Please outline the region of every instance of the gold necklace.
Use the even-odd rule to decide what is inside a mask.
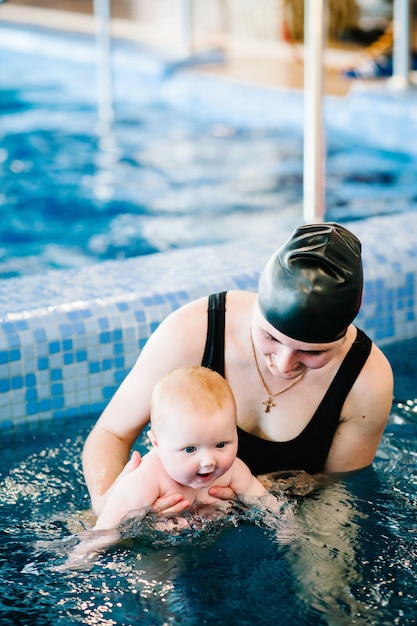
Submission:
[[[267,400],[263,401],[262,404],[265,405],[265,412],[269,414],[271,407],[275,406],[272,399],[288,390],[292,387],[305,375],[305,371],[301,373],[298,377],[291,381],[291,383],[282,389],[275,393],[272,393],[268,388],[262,375],[258,362],[255,348],[252,335],[252,328],[250,328],[250,337],[253,355],[255,365],[261,382],[268,396]]]

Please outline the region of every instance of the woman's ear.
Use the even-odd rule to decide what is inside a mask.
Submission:
[[[149,430],[147,434],[148,437],[154,447],[158,447],[158,441],[156,436],[152,430]]]

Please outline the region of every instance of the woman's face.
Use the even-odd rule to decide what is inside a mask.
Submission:
[[[331,343],[309,343],[296,340],[284,335],[268,322],[262,314],[256,301],[254,308],[252,322],[252,334],[255,347],[264,355],[268,369],[274,375],[290,380],[308,369],[319,369],[327,365],[339,350],[345,341],[345,337]]]

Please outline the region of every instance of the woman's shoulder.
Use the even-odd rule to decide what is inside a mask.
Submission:
[[[231,290],[227,291],[226,298],[226,304],[233,304],[239,305],[246,304],[251,306],[255,301],[257,295],[255,292],[240,290]]]
[[[384,415],[390,409],[392,401],[394,381],[393,372],[389,361],[383,352],[376,344],[372,342],[370,353],[364,365],[359,373],[350,393],[347,399],[347,403],[357,403],[358,414],[371,413],[375,412]]]
[[[389,385],[393,384],[393,373],[391,365],[388,359],[381,349],[374,343],[372,343],[370,354],[368,359],[363,369],[364,373],[368,383],[369,383],[371,379],[379,391],[382,385]]]

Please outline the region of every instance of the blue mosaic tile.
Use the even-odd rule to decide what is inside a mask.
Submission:
[[[52,398],[52,409],[57,410],[55,409],[60,409],[64,407],[64,399],[61,395],[60,397],[54,398]]]
[[[110,400],[114,394],[117,388],[117,386],[110,386],[112,387],[107,386],[103,388],[103,395],[104,399]]]
[[[33,331],[33,335],[36,343],[37,342],[41,342],[46,341],[46,334],[45,329],[41,328],[36,328]]]
[[[38,368],[40,371],[49,369],[49,359],[47,358],[43,357],[38,359]]]
[[[101,333],[100,334],[100,342],[103,343],[110,343],[111,337],[110,332],[103,332]]]
[[[62,396],[64,389],[62,384],[58,383],[53,383],[55,384],[51,384],[51,395],[54,396]]]
[[[11,389],[19,389],[23,388],[23,377],[21,376],[17,376],[19,377],[13,377],[11,380]]]
[[[121,370],[123,371],[116,371],[114,378],[115,383],[116,383],[118,387],[119,385],[124,379],[128,372],[125,370]]]
[[[33,373],[29,373],[25,375],[25,383],[27,387],[31,387],[36,385],[36,375]]]
[[[56,370],[51,370],[50,375],[51,381],[53,381],[62,380],[63,376],[62,369],[54,369]]]
[[[36,401],[38,397],[37,390],[34,388],[27,388],[25,396],[26,401],[31,402]]]
[[[28,416],[35,415],[39,413],[39,407],[37,402],[28,402],[26,405],[26,413]],[[26,421],[22,419],[22,422]]]
[[[73,354],[67,353],[65,353],[63,359],[63,364],[66,365],[70,365],[74,362],[74,358]]]
[[[28,330],[29,328],[29,327],[28,323],[24,320],[19,320],[15,322],[16,330],[20,332],[21,331]]]
[[[119,356],[114,359],[114,364],[116,369],[126,368],[125,367],[125,360],[124,356]]]
[[[11,387],[11,383],[9,379],[3,378],[4,379],[0,379],[0,393],[8,392],[9,391]]]
[[[14,333],[12,333],[7,336],[8,344],[11,348],[16,347],[21,345],[19,335]]]

